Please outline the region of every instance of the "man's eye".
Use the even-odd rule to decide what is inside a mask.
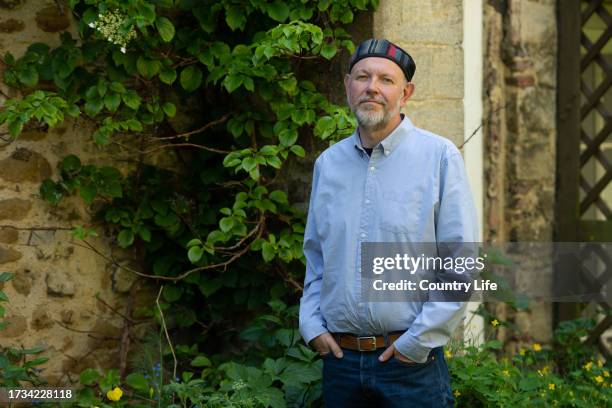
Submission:
[[[388,78],[383,78],[383,82],[386,83],[393,83],[392,79]]]
[[[363,80],[367,79],[367,76],[363,75],[358,75],[357,78],[357,80]]]

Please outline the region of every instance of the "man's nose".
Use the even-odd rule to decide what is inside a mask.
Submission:
[[[373,79],[372,79],[368,81],[367,85],[366,92],[371,93],[379,93],[379,84],[377,80]]]

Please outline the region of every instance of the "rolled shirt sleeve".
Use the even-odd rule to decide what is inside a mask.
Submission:
[[[436,220],[436,242],[459,242],[474,243],[478,241],[478,226],[476,212],[461,155],[454,145],[448,147],[441,166],[439,201],[440,204]],[[456,328],[463,319],[467,302],[437,302],[429,301],[424,303],[422,309],[408,329],[394,344],[396,349],[404,356],[418,363],[426,362],[431,349],[437,347],[445,345]]]

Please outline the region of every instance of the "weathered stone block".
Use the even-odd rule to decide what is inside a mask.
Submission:
[[[17,198],[12,198],[10,199],[0,200],[0,220],[4,220],[7,219],[15,221],[19,221],[25,218],[31,209],[32,203],[29,201]]]
[[[437,134],[448,138],[458,145],[463,142],[463,107],[462,100],[429,100],[425,101],[409,101],[404,111],[415,125]]]
[[[25,333],[27,329],[27,321],[25,317],[20,315],[12,315],[5,318],[4,322],[8,323],[6,327],[2,330],[0,330],[0,337],[7,338],[13,338],[18,337]]]
[[[46,178],[50,177],[52,173],[51,167],[48,161],[40,154],[24,148],[18,148],[10,157],[0,161],[0,167],[2,170],[0,177],[6,181],[13,182],[40,182]]]
[[[518,106],[522,121],[524,136],[528,137],[535,131],[548,131],[556,129],[556,90],[537,87],[523,90],[519,93]],[[534,134],[533,138],[541,142],[541,135],[535,136]],[[548,139],[554,139],[554,135],[548,135]],[[554,145],[550,145],[551,149],[554,149]]]
[[[16,10],[14,9],[16,9],[23,4],[24,0],[0,0],[0,9]]]
[[[17,242],[19,235],[18,230],[14,228],[10,227],[3,227],[5,228],[0,228],[0,243],[11,244]]]
[[[401,2],[382,0],[374,15],[374,33],[377,38],[387,38],[392,41],[414,42],[444,44],[457,44],[462,42],[463,28],[463,12],[461,0],[432,0],[428,1],[416,0],[405,0]]]
[[[134,284],[138,279],[137,275],[124,269],[119,267],[115,267],[112,276],[112,287],[114,291],[121,293],[128,293]],[[134,266],[128,262],[124,262],[120,264],[129,268],[134,269]]]
[[[63,271],[52,271],[47,273],[45,281],[47,286],[47,294],[53,296],[58,296],[63,297],[70,296],[74,296],[75,292],[75,285],[74,281],[69,274]]]
[[[11,263],[9,262],[14,262],[22,258],[22,253],[11,248],[8,248],[0,247],[0,264]]]
[[[4,21],[0,21],[0,32],[6,33],[10,33],[22,31],[25,27],[25,23],[21,20],[13,19],[11,18]]]
[[[56,230],[32,230],[29,237],[28,241],[28,245],[35,246],[49,244],[53,242],[55,238]]]
[[[520,30],[521,42],[534,43],[541,42],[550,36],[549,32],[556,33],[556,25],[557,21],[555,8],[555,4],[545,4],[527,1],[520,1],[520,15],[515,18],[520,20]],[[554,49],[555,43],[549,45]]]
[[[62,13],[56,5],[50,5],[38,11],[36,15],[36,22],[38,27],[45,32],[58,32],[64,30],[70,26],[70,20],[66,10]]]
[[[34,276],[32,272],[28,269],[24,269],[17,272],[11,281],[11,283],[16,292],[25,296],[29,295],[34,281]]]
[[[422,46],[418,45],[412,47],[410,52],[414,59],[417,67],[415,74],[412,81],[415,85],[415,91],[411,98],[415,100],[442,99],[455,98],[463,98],[464,92],[463,59],[463,52],[461,47],[457,46]]]
[[[48,309],[47,305],[42,304],[38,306],[32,314],[30,324],[33,329],[38,331],[44,329],[52,327],[54,323],[53,319],[49,316]]]

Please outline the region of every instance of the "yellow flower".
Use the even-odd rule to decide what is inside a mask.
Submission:
[[[556,385],[553,383],[549,383],[548,385],[548,389],[551,390],[555,390]]]
[[[114,389],[107,392],[107,398],[112,401],[119,401],[121,398],[123,394],[122,390],[118,387],[115,387]]]
[[[491,321],[491,325],[494,327],[496,327],[500,324],[498,320],[497,319],[493,319],[495,320]]]
[[[542,348],[541,344],[537,343],[534,343],[533,346],[532,345],[534,351],[538,352],[542,350]]]
[[[600,369],[603,365],[603,362],[600,360],[599,361],[598,359],[597,364]]]
[[[520,348],[519,353],[521,356],[524,356],[526,352],[526,350],[524,348]]]
[[[452,352],[450,350],[446,350],[445,353],[445,357],[447,358],[451,358],[452,356]]]
[[[546,374],[549,373],[550,369],[550,367],[546,365],[542,368],[542,373]]]
[[[504,376],[509,377],[510,375],[509,371],[507,370],[503,370],[502,372]]]
[[[603,373],[604,377],[609,377],[610,375],[608,370],[604,370]]]
[[[583,368],[588,371],[590,371],[593,365],[593,363],[594,362],[590,361],[584,365]]]
[[[455,390],[453,394],[456,398],[460,396],[461,394],[459,390]]]
[[[598,383],[603,383],[604,381],[603,377],[601,375],[599,375],[595,377],[594,376],[594,380]]]

